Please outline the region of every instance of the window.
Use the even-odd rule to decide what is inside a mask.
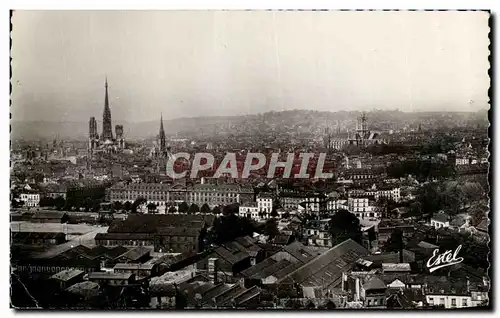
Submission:
[[[433,305],[434,304],[434,300],[433,297],[429,297],[428,301],[430,305]]]
[[[462,307],[467,307],[468,306],[467,299],[468,298],[462,298]]]
[[[452,307],[456,307],[456,298],[451,298],[451,305]]]
[[[440,305],[444,305],[445,303],[445,298],[443,297],[441,298],[440,299]]]

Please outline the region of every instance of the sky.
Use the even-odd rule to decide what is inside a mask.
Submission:
[[[15,11],[12,20],[12,103],[11,112],[13,121],[87,121],[90,115],[102,120],[104,100],[104,80],[108,78],[112,120],[134,122],[157,120],[162,113],[164,120],[185,117],[252,114],[274,110],[308,109],[326,111],[388,109],[398,109],[402,111],[474,111],[488,108],[489,68],[488,14],[484,12],[431,12],[253,11]]]

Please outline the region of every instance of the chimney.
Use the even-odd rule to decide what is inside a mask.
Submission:
[[[209,279],[215,284],[217,284],[217,268],[218,258],[209,258],[208,261],[208,269]]]
[[[345,272],[342,272],[342,275],[341,288],[342,291],[345,291],[345,282],[347,277],[346,276]]]
[[[466,278],[467,289],[467,293],[470,293],[470,281],[468,275]]]
[[[360,281],[359,277],[356,277],[355,280],[355,301],[359,301],[360,299]]]

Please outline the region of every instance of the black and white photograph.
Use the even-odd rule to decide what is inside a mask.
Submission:
[[[490,219],[491,199],[490,66],[490,11],[192,10],[13,10],[11,14],[10,79],[10,307],[19,312],[30,309],[93,310],[242,310],[269,311],[295,310],[422,311],[428,310],[459,311],[465,309],[488,310],[492,308]]]

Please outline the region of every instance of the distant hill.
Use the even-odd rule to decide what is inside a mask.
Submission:
[[[292,110],[279,112],[269,112],[261,114],[238,116],[201,117],[183,118],[163,121],[166,133],[170,135],[174,134],[193,136],[202,135],[206,136],[214,134],[220,135],[259,134],[267,132],[297,132],[317,132],[329,126],[332,130],[353,131],[356,126],[356,119],[361,113],[357,111],[324,112],[305,110]],[[386,131],[391,129],[412,128],[416,129],[420,124],[424,128],[480,126],[485,128],[488,124],[487,111],[469,112],[418,112],[376,111],[367,112],[369,129]],[[27,140],[40,139],[51,139],[58,135],[60,139],[86,139],[88,134],[88,122],[57,122],[37,121],[31,122],[11,121],[11,138],[16,139],[22,138]],[[159,128],[159,121],[138,122],[134,123],[117,121],[112,123],[124,125],[124,134],[130,138],[149,138],[157,135]],[[98,131],[102,130],[102,123],[98,122]]]

